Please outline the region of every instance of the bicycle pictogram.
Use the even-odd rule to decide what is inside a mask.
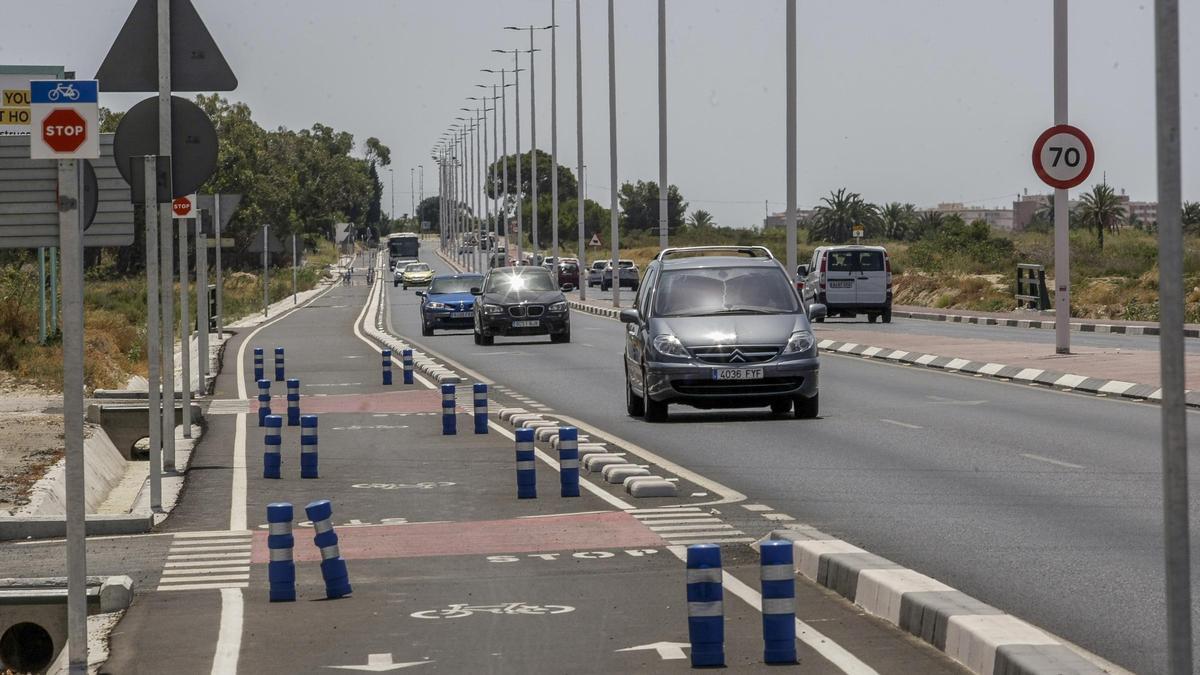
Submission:
[[[52,102],[56,102],[61,98],[70,101],[74,101],[80,98],[80,92],[71,84],[60,83],[53,89],[49,91],[47,97]]]
[[[499,615],[544,615],[568,613],[574,611],[574,607],[558,605],[530,605],[523,603],[504,603],[493,605],[473,605],[454,603],[447,608],[414,612],[410,616],[423,619],[448,619],[468,617],[476,613],[487,613]]]

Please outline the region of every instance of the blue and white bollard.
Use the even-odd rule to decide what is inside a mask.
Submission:
[[[318,478],[318,437],[317,433],[318,419],[317,415],[303,415],[300,420],[301,426],[301,446],[300,463],[302,479],[313,479]]]
[[[382,384],[386,386],[392,385],[392,353],[390,349],[384,349],[382,352]]]
[[[281,439],[282,417],[275,415],[266,415],[265,420],[266,431],[264,439],[264,450],[263,477],[267,479],[281,479]]]
[[[534,429],[517,429],[515,436],[517,486],[518,499],[532,499],[537,497],[536,482],[536,464],[534,448]]]
[[[456,435],[455,394],[456,396],[456,388],[454,384],[441,384],[442,400],[442,427],[443,435]]]
[[[688,546],[686,559],[687,571],[688,632],[691,645],[691,662],[693,666],[725,666],[722,573],[720,547],[714,544],[697,544]]]
[[[407,385],[414,383],[413,374],[414,369],[413,354],[411,349],[404,349],[402,352],[403,376],[403,383]]]
[[[278,502],[267,504],[268,533],[267,544],[269,551],[268,575],[269,583],[269,600],[273,602],[296,601],[295,577],[295,566],[293,557],[294,539],[292,531],[293,507],[291,503]]]
[[[476,434],[488,434],[488,388],[486,384],[476,382],[473,386],[474,410],[474,430]]]
[[[259,390],[258,397],[259,408],[258,413],[259,426],[265,426],[265,420],[267,416],[271,414],[270,401],[271,403],[270,384],[270,380],[260,378],[257,382]]]
[[[285,366],[284,347],[274,347],[274,367],[275,381],[284,381],[285,377]]]
[[[580,497],[578,445],[578,432],[576,427],[560,427],[558,441],[558,456],[560,468],[561,492],[561,497]]]
[[[789,540],[771,540],[760,543],[761,570],[762,615],[765,663],[795,663],[797,659],[795,643],[795,575],[793,565],[793,543]]]
[[[349,595],[352,591],[345,562],[341,557],[338,547],[338,539],[331,522],[332,510],[330,500],[318,500],[306,505],[305,511],[315,530],[314,542],[320,550],[322,556],[321,569],[326,588],[327,598],[334,599]]]
[[[254,378],[256,382],[264,378],[264,350],[260,347],[255,347],[253,350]]]
[[[300,386],[300,380],[295,378],[291,378],[286,380],[287,388],[287,426],[298,426],[300,423],[300,394],[299,390]]]

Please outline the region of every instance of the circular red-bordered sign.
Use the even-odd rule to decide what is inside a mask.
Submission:
[[[1088,136],[1081,130],[1071,125],[1061,124],[1049,128],[1040,135],[1033,146],[1032,159],[1034,170],[1042,181],[1053,188],[1062,189],[1070,189],[1082,184],[1091,173],[1095,160],[1094,148]]]

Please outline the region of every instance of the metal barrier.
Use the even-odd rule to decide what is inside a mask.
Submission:
[[[1017,268],[1015,296],[1018,302],[1018,307],[1043,311],[1051,308],[1050,300],[1046,283],[1044,266],[1037,264],[1018,264]]]

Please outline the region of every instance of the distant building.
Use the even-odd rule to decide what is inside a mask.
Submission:
[[[1130,201],[1126,203],[1127,215],[1128,222],[1138,221],[1145,225],[1149,225],[1157,222],[1157,202],[1150,202]]]
[[[1008,230],[1013,229],[1014,221],[1014,209],[993,208],[978,206],[967,206],[960,202],[949,202],[947,203],[939,203],[934,210],[946,215],[959,215],[967,224],[980,219],[984,221],[994,228]]]
[[[1026,229],[1033,220],[1037,212],[1051,204],[1053,200],[1053,195],[1036,194],[1032,195],[1024,194],[1018,200],[1013,202],[1012,209],[1012,230],[1019,231]]]
[[[780,212],[771,214],[764,218],[763,225],[764,229],[779,228],[784,228],[786,225],[786,212]],[[816,213],[816,209],[797,209],[797,220],[799,225],[802,226]]]

